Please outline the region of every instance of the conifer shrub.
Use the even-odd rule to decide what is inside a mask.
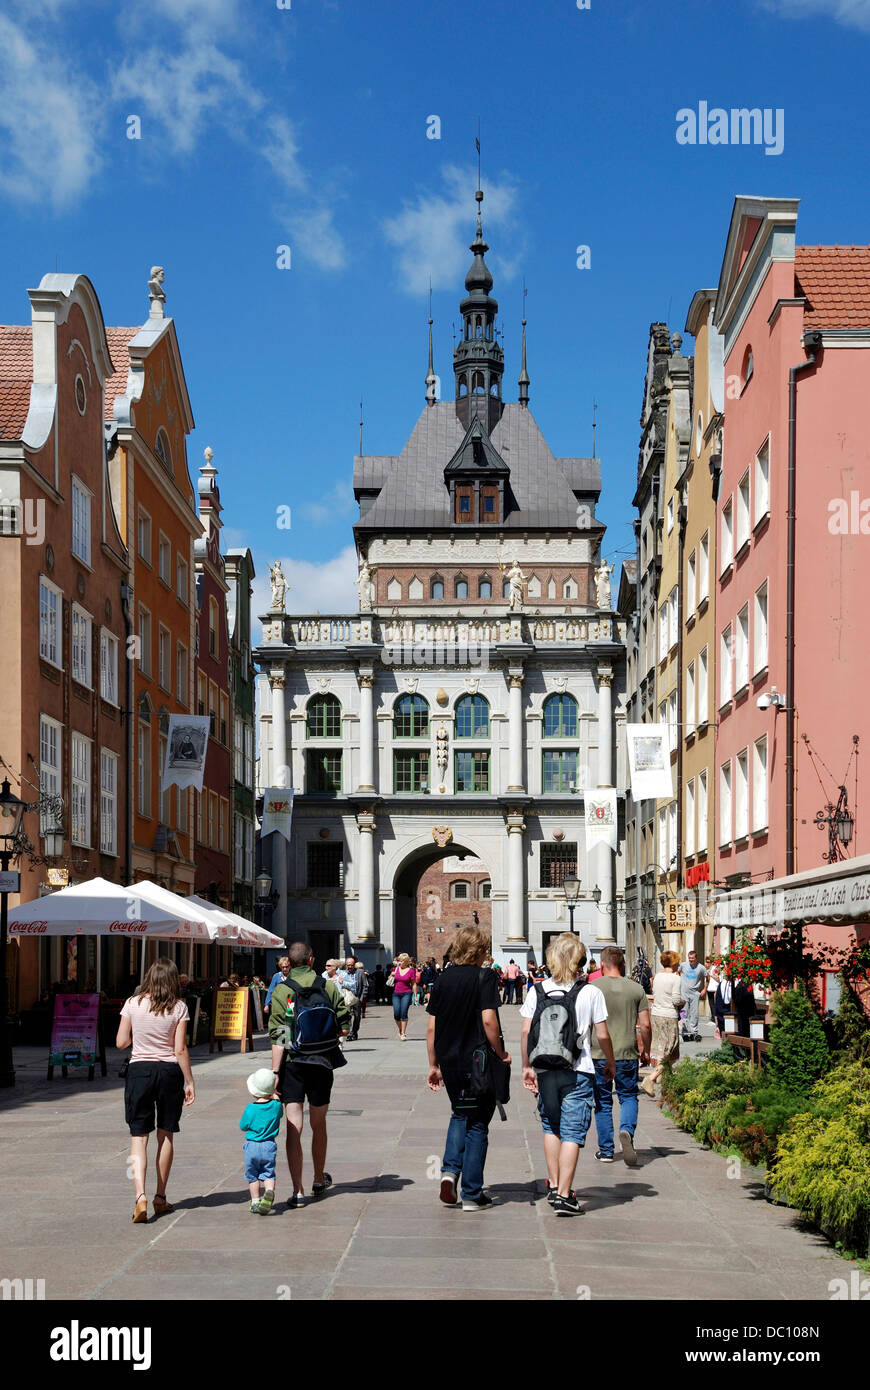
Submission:
[[[774,1023],[770,1035],[770,1046],[767,1056],[767,1069],[770,1079],[797,1096],[806,1096],[830,1064],[830,1053],[824,1028],[803,987],[777,993],[773,998]]]

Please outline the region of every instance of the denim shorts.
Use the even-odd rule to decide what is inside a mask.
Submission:
[[[575,1143],[582,1147],[591,1122],[595,1104],[594,1077],[588,1073],[554,1070],[537,1072],[539,1092],[538,1109],[544,1133],[557,1135],[562,1141]]]
[[[276,1163],[277,1145],[275,1140],[256,1141],[245,1140],[244,1144],[245,1166],[245,1180],[250,1183],[258,1180],[275,1179],[276,1173]]]

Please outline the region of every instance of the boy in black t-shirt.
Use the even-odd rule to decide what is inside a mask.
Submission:
[[[450,969],[443,971],[432,987],[428,1008],[430,1016],[427,1037],[429,1068],[427,1083],[431,1091],[446,1087],[452,1109],[442,1165],[440,1199],[447,1206],[457,1206],[457,1182],[462,1176],[462,1211],[485,1210],[494,1204],[482,1185],[488,1143],[488,1126],[495,1109],[495,1097],[475,1098],[469,1091],[473,1051],[486,1041],[503,1061],[510,1064],[510,1056],[503,1050],[498,1015],[498,983],[494,971],[481,969],[490,946],[490,938],[476,926],[459,929],[452,944]]]

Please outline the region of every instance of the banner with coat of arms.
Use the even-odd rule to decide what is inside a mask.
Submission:
[[[274,832],[281,834],[289,842],[291,838],[291,824],[294,792],[292,788],[269,788],[264,791],[264,799],[261,826],[261,836],[264,837]]]
[[[171,714],[168,721],[166,756],[162,775],[161,792],[165,790],[174,783],[180,788],[191,787],[201,793],[210,727],[210,716],[204,715]]]
[[[587,855],[594,846],[602,843],[608,845],[612,850],[617,851],[617,798],[615,789],[602,788],[595,790],[586,789],[584,793],[585,805],[586,845]]]

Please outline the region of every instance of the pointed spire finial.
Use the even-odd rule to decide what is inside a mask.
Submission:
[[[428,344],[428,367],[426,379],[426,402],[428,406],[435,405],[437,398],[436,390],[437,384],[437,379],[434,372],[433,349],[433,339],[432,328],[433,324],[432,309],[432,288],[430,277],[429,290]]]
[[[529,387],[530,381],[527,369],[526,348],[526,324],[525,303],[527,292],[524,279],[523,287],[522,347],[521,368],[519,379],[519,405],[528,407],[529,398]]]

